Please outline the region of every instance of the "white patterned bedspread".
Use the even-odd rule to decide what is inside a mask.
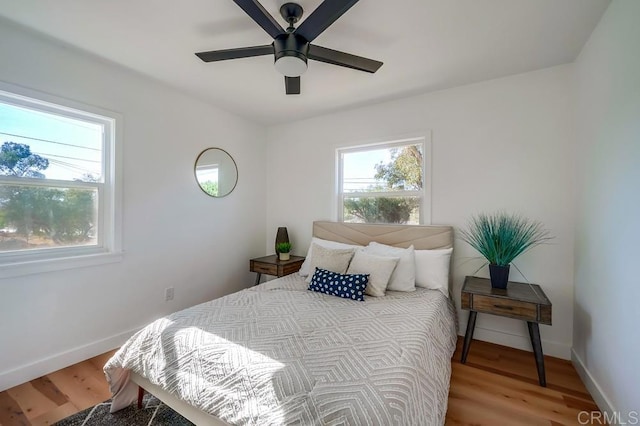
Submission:
[[[294,274],[175,313],[152,323],[133,336],[104,366],[113,393],[115,409],[131,404],[134,384],[128,381],[128,371],[134,371],[186,402],[231,424],[256,425],[444,425],[447,406],[452,357],[456,340],[456,328],[452,303],[438,291],[419,289],[412,293],[388,292],[384,298],[367,297],[364,303],[308,291],[304,279]]]

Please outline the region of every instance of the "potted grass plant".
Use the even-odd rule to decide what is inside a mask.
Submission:
[[[518,215],[512,215],[501,212],[491,214],[479,214],[471,219],[467,228],[461,231],[461,239],[469,244],[484,257],[489,265],[491,284],[493,288],[506,289],[508,280],[510,265],[515,258],[534,247],[548,241],[552,238],[540,222],[530,220]]]
[[[278,253],[279,259],[280,260],[289,260],[290,258],[290,254],[292,247],[291,243],[287,242],[281,242],[276,245],[276,249]]]

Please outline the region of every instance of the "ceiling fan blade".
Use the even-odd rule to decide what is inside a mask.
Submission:
[[[241,58],[259,56],[268,55],[274,53],[273,45],[264,45],[260,46],[256,46],[212,51],[195,53],[203,62],[210,62]]]
[[[291,95],[300,94],[300,77],[286,77],[285,75],[285,85],[286,93],[287,95]]]
[[[317,37],[334,22],[354,5],[359,0],[326,0],[318,6],[300,25],[296,30],[295,33],[304,37],[307,41],[311,42]]]
[[[350,68],[371,73],[375,73],[383,64],[382,62],[358,56],[343,52],[314,45],[310,45],[308,52],[307,58],[331,64]]]
[[[274,39],[279,35],[285,33],[284,29],[278,23],[257,0],[234,0],[235,3],[241,8],[261,27]]]

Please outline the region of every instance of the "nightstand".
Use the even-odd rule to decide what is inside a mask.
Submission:
[[[530,337],[534,353],[540,386],[546,386],[544,360],[539,331],[539,324],[551,325],[552,305],[539,285],[513,282],[509,282],[506,289],[497,289],[491,288],[490,279],[467,276],[462,289],[461,300],[462,309],[470,311],[463,347],[461,362],[465,363],[473,336],[477,313],[484,313],[523,320],[527,322]]]
[[[298,271],[305,259],[305,257],[291,255],[289,260],[285,260],[283,261],[279,260],[278,255],[264,256],[266,257],[255,258],[250,260],[250,271],[258,273],[256,279],[254,286],[260,284],[261,274],[266,274],[280,277],[291,274]]]

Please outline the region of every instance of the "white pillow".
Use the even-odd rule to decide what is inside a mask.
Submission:
[[[453,248],[448,249],[428,250],[415,250],[415,260],[416,270],[415,283],[417,287],[439,290],[448,297],[450,259],[452,254]]]
[[[347,249],[349,248],[354,249],[361,248],[364,246],[346,244],[333,241],[326,240],[315,237],[313,237],[305,259],[299,271],[299,275],[304,276],[313,275],[315,269],[312,270],[310,267],[310,259],[312,256],[313,252],[312,248],[314,243],[318,245],[326,248],[335,249]]]
[[[407,292],[415,291],[415,263],[414,246],[412,245],[407,249],[389,246],[375,242],[371,242],[364,250],[369,254],[387,257],[397,257],[400,259],[390,279],[387,290]]]
[[[355,249],[351,248],[347,249],[331,249],[323,247],[314,243],[312,246],[312,253],[309,266],[311,270],[315,272],[315,268],[319,268],[341,274],[345,273],[353,256]],[[311,282],[313,274],[309,274],[306,280],[307,282]]]
[[[391,276],[399,260],[399,257],[386,257],[369,254],[362,250],[357,250],[355,253],[346,274],[369,274],[369,280],[365,290],[365,294],[376,297],[384,296]]]

